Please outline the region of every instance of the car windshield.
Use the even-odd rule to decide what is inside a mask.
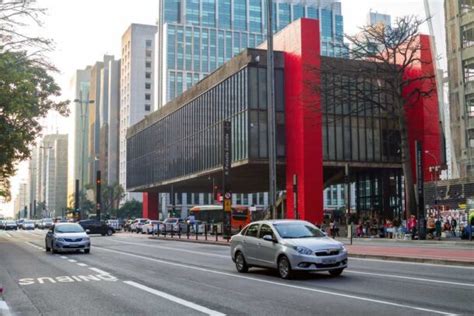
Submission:
[[[325,237],[325,234],[320,230],[314,226],[310,224],[304,223],[277,223],[273,225],[277,231],[280,236],[285,239],[296,238],[312,238],[317,237],[315,238]]]
[[[83,228],[79,225],[60,225],[55,227],[55,232],[60,233],[75,233],[84,232]]]
[[[177,220],[175,219],[174,219],[167,220],[167,223],[169,223],[173,224],[177,222]]]
[[[33,221],[25,221],[24,224],[33,224]]]
[[[43,222],[48,223],[52,223],[52,220],[50,219],[43,219]]]

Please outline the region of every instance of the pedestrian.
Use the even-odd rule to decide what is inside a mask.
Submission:
[[[442,224],[440,218],[438,218],[435,223],[435,226],[436,236],[438,240],[441,240],[441,238]]]
[[[334,219],[331,219],[329,226],[330,230],[330,234],[332,238],[333,237],[335,236],[335,224]]]
[[[434,235],[433,235],[436,229],[436,223],[434,218],[433,215],[430,215],[427,222],[427,230],[428,238],[429,236],[432,240],[434,237]]]
[[[457,222],[455,218],[453,217],[451,221],[451,230],[454,238],[455,236],[456,238],[456,232],[455,232],[456,230]]]
[[[408,230],[411,234],[411,239],[413,240],[415,239],[416,231],[417,219],[416,221],[415,215],[411,215],[409,221],[408,219],[407,228]]]

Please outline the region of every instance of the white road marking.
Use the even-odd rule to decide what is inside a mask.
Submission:
[[[206,253],[185,249],[180,248],[176,248],[164,246],[154,245],[150,245],[146,244],[129,242],[121,241],[114,239],[109,239],[111,240],[120,243],[133,245],[137,245],[145,247],[160,249],[173,250],[171,251],[183,252],[193,254],[197,254],[202,256],[217,257],[222,258],[229,259],[229,255],[225,255]]]
[[[219,312],[191,302],[161,291],[156,290],[138,283],[131,281],[124,281],[124,283],[160,297],[179,304],[184,306],[209,315],[216,316],[224,316],[225,314]]]
[[[0,314],[5,316],[9,316],[10,314],[10,310],[8,305],[7,304],[7,303],[2,300],[0,300]]]
[[[95,246],[95,248],[105,251],[142,259],[176,267],[194,270],[236,278],[242,279],[285,287],[295,289],[313,292],[357,300],[397,307],[444,315],[456,315],[451,313],[404,304],[375,299],[359,296],[346,294],[330,291],[288,284],[280,282],[272,281],[246,276],[213,270],[189,265],[178,263],[170,262],[163,260],[145,257],[129,253],[122,252],[114,250]]]
[[[436,283],[454,285],[465,286],[470,287],[474,287],[474,284],[470,283],[464,283],[449,281],[421,278],[408,276],[404,276],[388,274],[382,274],[366,272],[351,270],[352,269],[347,269],[346,268],[345,273],[349,273],[367,275],[376,276],[386,278],[394,278],[408,280],[422,281],[423,282]]]
[[[80,266],[83,267],[87,267],[88,265],[84,263],[76,263]]]
[[[60,256],[60,258],[64,259],[68,259],[68,257],[64,256]]]
[[[39,250],[43,251],[45,249],[41,247],[36,245],[37,244],[35,244],[31,242],[23,242],[26,244]]]
[[[12,238],[12,235],[8,234],[10,233],[5,233],[6,236],[10,238]]]
[[[110,275],[110,273],[97,268],[94,268],[93,267],[89,268],[89,269],[103,275]]]
[[[72,263],[77,263],[77,260],[71,259],[67,260]]]
[[[436,264],[432,263],[412,262],[402,261],[392,260],[376,259],[366,258],[362,258],[350,257],[350,251],[349,254],[349,260],[352,261],[368,261],[373,262],[392,263],[397,264],[414,265],[431,266],[436,267],[440,267],[448,269],[450,268],[463,269],[470,269],[474,270],[474,266],[468,266],[452,265]]]

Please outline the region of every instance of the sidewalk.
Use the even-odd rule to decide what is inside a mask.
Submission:
[[[474,242],[464,241],[402,241],[390,239],[382,241],[382,239],[353,239],[353,243],[351,246],[348,239],[339,238],[338,240],[344,243],[349,253],[349,257],[403,261],[438,264],[471,266],[474,267]],[[189,236],[189,240],[185,234],[180,238],[176,235],[172,238],[168,235],[166,238],[162,236],[158,237],[148,237],[152,239],[206,244],[226,246],[230,244],[219,235],[217,241],[215,236],[208,236],[207,241],[204,236]]]

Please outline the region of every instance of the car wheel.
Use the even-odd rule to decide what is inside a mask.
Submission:
[[[45,242],[45,248],[46,252],[49,252],[51,250],[50,246],[49,248],[47,242]]]
[[[51,251],[54,255],[55,254],[59,252],[54,248],[54,242],[52,239],[51,244]]]
[[[107,232],[107,236],[111,236],[113,233],[114,232],[110,229],[108,229]]]
[[[335,276],[340,276],[342,273],[344,269],[333,269],[335,270],[330,270],[329,273],[331,276],[337,277]]]
[[[90,249],[84,249],[84,253],[87,254],[91,253],[90,252]]]
[[[248,266],[243,255],[240,251],[238,251],[235,256],[235,264],[237,271],[241,273],[245,273],[248,272]]]
[[[285,256],[281,256],[278,262],[278,270],[279,274],[282,279],[291,279],[293,275],[293,274],[290,263],[287,257]]]

